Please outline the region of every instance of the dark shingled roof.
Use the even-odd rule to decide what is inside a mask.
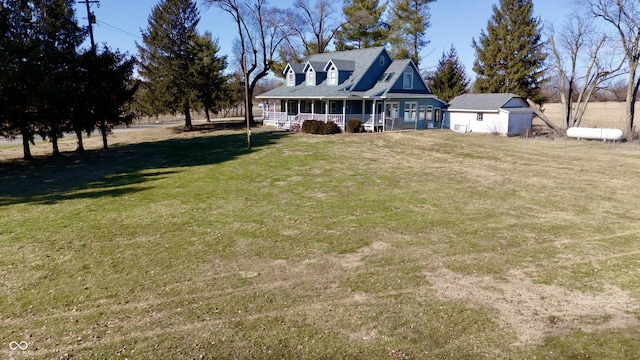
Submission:
[[[514,98],[521,98],[520,96],[510,93],[491,93],[487,94],[465,94],[457,96],[449,102],[449,111],[456,110],[481,111],[497,111]]]

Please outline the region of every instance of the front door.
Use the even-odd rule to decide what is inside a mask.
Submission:
[[[400,118],[399,120],[399,103],[395,102],[391,102],[386,104],[385,119],[385,130],[393,130],[396,121],[401,120]]]

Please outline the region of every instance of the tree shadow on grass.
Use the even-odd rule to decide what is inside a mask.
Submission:
[[[116,146],[106,152],[99,150],[87,151],[83,154],[65,153],[60,157],[40,157],[28,162],[18,160],[7,162],[0,162],[0,206],[25,203],[51,204],[66,200],[88,198],[114,197],[121,196],[151,188],[150,182],[180,171],[179,168],[213,164],[225,162],[248,153],[245,133],[218,134],[213,132],[209,135],[185,139],[183,138]],[[288,134],[280,132],[261,132],[252,135],[252,151],[258,151]]]

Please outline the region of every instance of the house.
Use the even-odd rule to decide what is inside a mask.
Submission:
[[[475,132],[497,134],[512,136],[519,135],[531,129],[533,111],[522,97],[508,93],[493,93],[489,94],[464,94],[456,97],[449,102],[449,106],[445,112],[444,126],[456,132]]]
[[[263,124],[287,129],[308,119],[332,121],[344,130],[347,121],[351,119],[360,120],[367,131],[402,129],[423,129],[428,127],[439,126],[446,103],[438,99],[431,91],[420,75],[419,71],[411,59],[393,60],[384,47],[376,47],[354,50],[311,55],[301,63],[288,63],[283,72],[285,84],[255,97],[268,103],[263,114]]]

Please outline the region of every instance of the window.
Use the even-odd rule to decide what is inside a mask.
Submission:
[[[293,70],[289,70],[289,71],[287,74],[287,86],[294,86],[295,84],[295,74]]]
[[[334,101],[330,101],[332,102],[329,102],[329,108],[330,114],[337,114],[338,112],[338,103]]]
[[[379,60],[379,65],[382,66],[385,64],[385,59],[384,55],[380,55]]]
[[[483,121],[483,113],[478,113],[477,116],[477,121]]]
[[[404,117],[404,121],[407,122],[415,122],[417,119],[417,103],[413,102],[407,102],[405,104]]]
[[[426,120],[431,121],[433,118],[433,106],[427,106]]]
[[[408,67],[404,72],[403,81],[403,88],[406,89],[412,89],[413,87],[413,71],[412,69]]]
[[[315,84],[315,73],[313,69],[314,68],[309,68],[307,72],[307,85],[310,86],[314,86]]]
[[[426,118],[426,112],[425,107],[424,105],[420,105],[419,108],[419,120],[425,120]]]
[[[332,66],[329,71],[328,78],[328,85],[337,85],[338,83],[338,72],[335,66]]]
[[[398,118],[399,106],[399,104],[397,103],[387,103],[386,106],[386,117],[389,118]]]

